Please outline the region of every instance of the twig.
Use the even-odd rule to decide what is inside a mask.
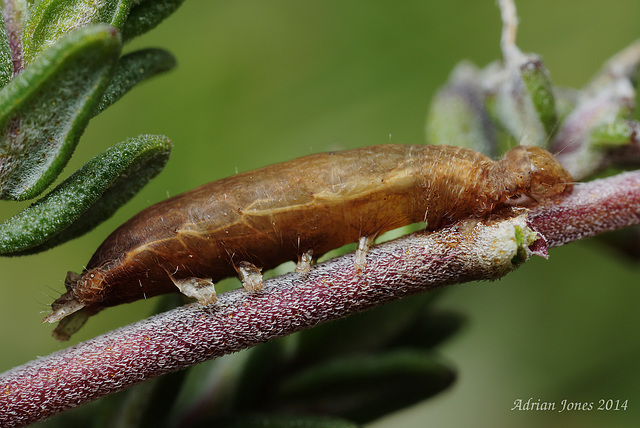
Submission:
[[[4,3],[3,18],[8,40],[13,66],[13,75],[14,77],[20,73],[23,69],[22,40],[22,23],[24,11],[21,8],[22,5],[15,0],[6,0]]]
[[[576,186],[573,193],[555,202],[518,215],[489,222],[471,220],[460,222],[433,233],[417,233],[373,247],[367,257],[367,269],[362,273],[355,273],[353,254],[337,258],[317,266],[305,277],[293,273],[267,281],[262,292],[250,294],[238,289],[221,295],[218,304],[209,306],[187,305],[112,332],[16,368],[0,376],[0,425],[4,427],[26,425],[148,379],[257,344],[413,294],[452,284],[475,280],[488,280],[500,277],[512,270],[529,245],[540,250],[540,238],[532,244],[535,229],[551,247],[627,226],[640,223],[640,170]]]
[[[504,58],[507,63],[512,63],[517,64],[521,62],[522,54],[516,44],[516,40],[518,21],[515,4],[513,0],[499,0],[498,3],[500,8],[503,25],[501,36],[501,48]]]

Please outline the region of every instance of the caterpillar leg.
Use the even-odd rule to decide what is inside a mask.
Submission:
[[[71,291],[68,291],[55,301],[52,305],[53,311],[43,319],[43,322],[53,323],[59,321],[72,314],[84,308],[84,304],[77,300]]]
[[[355,269],[357,273],[362,272],[366,267],[366,256],[368,252],[371,245],[375,239],[376,235],[371,235],[367,236],[364,236],[359,239],[358,244],[355,255]]]
[[[298,256],[298,261],[296,267],[296,271],[299,275],[304,276],[310,272],[311,268],[311,264],[313,260],[313,250],[311,249]]]
[[[183,294],[189,297],[196,298],[200,304],[205,305],[217,302],[217,297],[213,281],[209,278],[198,278],[192,277],[181,279],[176,279],[170,276],[172,281],[180,291]]]
[[[86,306],[78,300],[73,292],[73,288],[81,277],[79,274],[69,271],[66,276],[64,284],[65,284],[66,292],[53,302],[52,306],[52,312],[44,318],[42,322],[53,323],[59,321],[72,314],[82,309]]]
[[[261,269],[251,263],[246,261],[242,261],[235,267],[243,286],[247,292],[252,292],[261,290],[263,286],[262,279]]]
[[[83,308],[60,320],[60,321],[53,331],[52,335],[56,340],[65,341],[69,339],[71,335],[80,329],[85,324],[88,319],[96,311],[91,311],[89,308],[83,307]]]

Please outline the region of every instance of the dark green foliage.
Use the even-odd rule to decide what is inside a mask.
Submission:
[[[46,0],[32,3],[13,2],[5,9],[0,40],[0,136],[0,199],[28,200],[42,193],[60,174],[70,158],[90,119],[114,103],[138,83],[176,66],[172,54],[160,49],[139,50],[119,58],[122,45],[120,33],[129,19],[158,22],[174,11],[181,2],[154,2],[154,7],[129,0]],[[15,255],[42,251],[85,233],[109,217],[161,170],[168,158],[171,145],[167,137],[143,135],[120,144],[95,158],[40,200],[0,225],[0,255]],[[4,21],[11,22],[12,28],[5,28]],[[133,4],[135,16],[128,15]],[[15,64],[19,73],[13,77]]]
[[[49,194],[0,225],[0,254],[13,255],[39,252],[67,241],[87,232],[108,218],[121,206],[162,169],[169,157],[171,144],[167,137],[146,135],[130,139],[113,147],[90,161],[54,189]]]
[[[7,199],[25,200],[36,196],[49,186],[65,166],[91,117],[92,112],[108,84],[120,52],[120,37],[112,28],[102,25],[93,25],[75,31],[61,38],[56,44],[39,56],[0,92],[0,126],[2,130],[0,148],[0,197]]]
[[[220,421],[220,425],[216,425],[221,428],[355,428],[361,425],[339,418],[317,416],[301,415],[294,416],[290,415],[262,415],[258,414],[254,415],[241,416]],[[194,427],[208,427],[212,425],[206,423],[195,424]]]
[[[5,27],[4,20],[0,20],[0,87],[4,87],[10,80],[13,74],[13,65],[7,36]]]
[[[236,387],[234,405],[238,413],[271,411],[276,413],[287,412],[295,414],[321,414],[344,418],[360,423],[365,423],[428,398],[450,386],[455,379],[455,371],[433,354],[432,347],[456,332],[461,325],[459,316],[453,324],[451,318],[439,317],[431,310],[434,295],[427,294],[388,304],[375,310],[366,312],[301,333],[292,339],[262,346],[252,351]]]
[[[126,41],[145,33],[154,28],[162,21],[173,13],[185,0],[139,0],[132,8],[127,21],[124,26],[123,31],[123,39]]]
[[[29,17],[24,29],[22,41],[25,64],[29,64],[47,48],[56,44],[60,38],[74,30],[95,24],[104,24],[121,31],[131,7],[131,0],[43,0],[34,4],[29,10]]]

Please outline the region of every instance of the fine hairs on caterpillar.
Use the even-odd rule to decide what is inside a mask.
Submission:
[[[572,179],[551,154],[541,148],[516,146],[498,162],[469,149],[447,146],[390,144],[313,155],[239,174],[207,184],[149,207],[119,227],[101,244],[80,276],[69,271],[65,284],[68,291],[52,304],[53,312],[43,320],[49,322],[62,321],[53,334],[62,340],[78,329],[89,316],[107,307],[169,292],[181,292],[206,304],[217,301],[213,283],[238,273],[246,290],[251,292],[262,289],[261,270],[273,268],[284,262],[298,259],[297,272],[303,276],[310,270],[312,259],[332,249],[357,241],[356,270],[366,269],[366,253],[374,238],[381,233],[408,224],[424,221],[430,231],[451,222],[468,217],[485,217],[501,207],[533,205],[572,189]]]

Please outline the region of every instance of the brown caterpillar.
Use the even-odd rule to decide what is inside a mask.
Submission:
[[[434,230],[449,222],[472,216],[482,217],[505,205],[528,205],[570,190],[572,179],[551,154],[540,148],[517,146],[497,162],[469,149],[446,146],[418,145],[382,145],[339,152],[317,154],[239,174],[201,186],[147,208],[116,229],[100,246],[81,275],[69,273],[66,282],[67,292],[52,304],[53,312],[43,321],[56,322],[81,309],[84,319],[104,308],[178,290],[205,303],[216,301],[213,283],[238,272],[248,292],[262,288],[260,268],[268,269],[298,257],[298,273],[305,274],[310,268],[311,256],[360,240],[355,260],[359,270],[364,268],[367,248],[378,234],[408,224],[425,221],[428,229]],[[74,325],[58,326],[58,337],[64,337],[84,323],[77,321]]]

